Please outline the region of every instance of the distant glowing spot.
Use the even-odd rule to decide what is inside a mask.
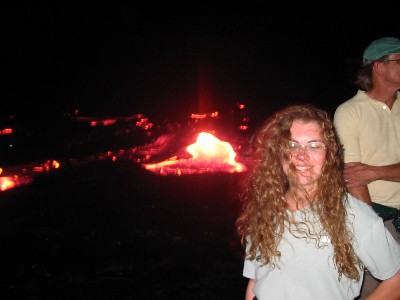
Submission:
[[[106,119],[104,120],[94,120],[90,121],[90,126],[93,127],[101,125],[102,126],[107,126],[115,124],[118,121],[115,119]]]
[[[15,187],[16,185],[15,179],[12,177],[0,177],[0,191],[4,191]]]
[[[52,166],[57,169],[60,167],[60,163],[58,161],[54,160],[53,161]]]
[[[43,172],[44,170],[43,166],[37,166],[33,167],[33,172]]]
[[[11,128],[6,128],[2,130],[0,130],[0,135],[9,135],[13,134],[13,129]]]
[[[52,169],[56,169],[60,168],[60,164],[58,161],[54,160],[48,160],[46,161],[40,165],[34,166],[32,170],[33,172],[38,173],[49,171]]]
[[[190,117],[192,118],[190,119],[194,119],[199,120],[204,119],[208,117],[214,118],[218,118],[219,114],[219,112],[217,111],[215,112],[204,114],[196,114],[192,113]]]

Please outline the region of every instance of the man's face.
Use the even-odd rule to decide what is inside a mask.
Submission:
[[[400,54],[390,54],[388,58],[387,62],[384,63],[384,70],[385,70],[384,74],[384,78],[387,84],[392,85],[399,90],[400,86]]]

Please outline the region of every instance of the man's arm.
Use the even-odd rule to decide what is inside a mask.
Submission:
[[[350,194],[359,199],[371,205],[372,204],[370,195],[368,189],[367,184],[374,181],[379,180],[389,181],[400,182],[400,163],[384,166],[373,166],[365,164],[358,162],[354,162],[345,164],[344,175],[346,181],[346,185]]]
[[[360,116],[354,106],[349,104],[346,102],[338,107],[334,116],[334,124],[338,135],[344,147],[344,161],[357,162],[361,161],[361,153],[359,137],[360,133],[359,132]],[[346,186],[350,194],[359,199],[371,205],[371,199],[367,185],[369,182],[364,183],[356,182],[357,175],[352,168],[357,163],[345,163],[344,176],[346,182]]]
[[[373,181],[380,180],[389,181],[400,182],[400,163],[384,166],[373,166],[361,163],[349,163],[345,164],[344,175],[347,183],[347,187],[350,188],[361,186],[365,186]]]
[[[379,300],[383,299],[388,300],[399,300],[400,298],[400,271],[396,273],[396,275],[389,279],[382,281],[382,283],[365,299],[368,300]]]
[[[372,205],[372,203],[368,188],[367,186],[356,186],[358,187],[347,188],[348,192],[353,196],[358,199],[363,201],[370,205]]]

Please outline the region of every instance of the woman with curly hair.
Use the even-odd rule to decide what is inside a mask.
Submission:
[[[278,112],[265,122],[252,139],[254,154],[254,166],[249,176],[243,196],[245,203],[243,210],[236,223],[239,236],[246,250],[243,274],[249,281],[246,292],[246,300],[281,299],[289,300],[326,299],[353,299],[358,296],[361,287],[364,267],[383,282],[375,291],[370,299],[400,299],[400,246],[383,226],[382,219],[365,203],[353,197],[346,192],[345,184],[342,174],[343,170],[342,149],[335,133],[331,119],[326,112],[310,105],[289,106]]]

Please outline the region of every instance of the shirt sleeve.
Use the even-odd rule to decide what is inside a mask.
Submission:
[[[334,116],[334,125],[341,143],[344,148],[344,159],[345,163],[352,162],[361,162],[361,153],[359,139],[359,117],[356,110],[349,103],[344,103],[336,109]]]
[[[354,217],[352,224],[356,240],[354,247],[356,254],[371,274],[373,276],[378,279],[383,280],[393,277],[400,269],[400,246],[395,240],[388,230],[384,226],[383,221],[373,210],[370,206],[365,203],[350,196],[349,197],[351,205],[351,213]]]
[[[250,279],[254,279],[256,278],[255,271],[255,266],[254,262],[246,259],[244,262],[243,275],[245,277]]]
[[[371,274],[373,276],[378,279],[383,280],[393,277],[400,269],[400,246],[394,239],[384,226],[382,220],[378,221],[367,236],[365,236],[362,242],[363,246],[360,251],[359,256],[365,266]]]

